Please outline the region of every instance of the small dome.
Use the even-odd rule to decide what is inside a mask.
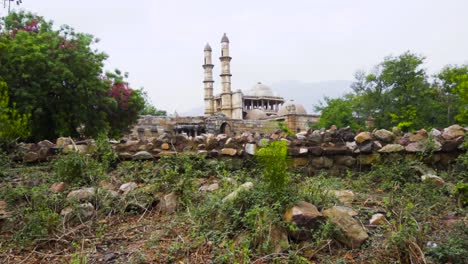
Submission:
[[[229,40],[225,32],[221,40],[221,44],[222,43],[224,42],[229,43]]]
[[[260,119],[268,117],[267,116],[265,112],[259,109],[254,109],[248,112],[247,111],[246,119],[251,120],[255,120]]]
[[[208,43],[205,45],[204,51],[212,51],[212,49]]]
[[[280,116],[291,114],[306,115],[307,113],[303,105],[296,103],[292,100],[290,100],[282,105],[279,110],[278,113],[279,117]]]
[[[254,96],[269,96],[273,97],[274,95],[272,90],[269,86],[265,85],[260,82],[259,82],[251,88],[247,93],[247,95]]]

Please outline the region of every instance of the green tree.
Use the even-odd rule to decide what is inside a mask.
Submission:
[[[31,125],[32,139],[36,140],[61,136],[96,136],[102,131],[109,131],[113,134],[123,133],[137,119],[139,111],[143,108],[141,92],[130,89],[127,84],[123,91],[128,92],[129,97],[122,101],[112,95],[113,90],[118,82],[123,82],[124,77],[116,73],[106,75],[103,71],[103,65],[108,55],[96,50],[92,47],[97,41],[92,35],[75,32],[70,26],[61,26],[58,30],[54,30],[52,22],[48,22],[42,17],[28,13],[21,12],[11,14],[1,20],[0,24],[3,30],[0,34],[0,75],[10,87],[10,100],[16,102],[18,113],[31,113]],[[124,104],[120,103],[126,100]]]
[[[344,127],[349,126],[354,129],[362,127],[362,121],[355,114],[355,98],[351,93],[341,98],[334,98],[334,99],[326,97],[324,99],[325,103],[315,107],[316,111],[321,111],[320,121],[314,127],[321,128],[327,128],[335,124],[338,127]]]
[[[462,66],[447,66],[436,76],[435,85],[437,89],[440,100],[446,112],[446,119],[447,121],[446,126],[454,122],[458,122],[463,125],[468,125],[468,65],[464,65]]]
[[[355,83],[352,86],[357,99],[356,106],[357,115],[365,118],[370,117],[374,118],[376,126],[386,128],[393,126],[398,126],[403,129],[413,129],[430,126],[436,126],[442,123],[440,116],[441,114],[440,105],[436,99],[436,91],[432,88],[428,80],[425,70],[422,66],[425,58],[421,56],[408,52],[396,57],[388,57],[380,64],[376,67],[372,73],[366,75],[362,73],[357,74]]]
[[[23,139],[29,136],[30,131],[29,128],[29,121],[30,115],[26,114],[19,114],[15,108],[15,104],[13,102],[10,106],[10,102],[6,83],[0,80],[0,145],[11,142],[17,139]]]

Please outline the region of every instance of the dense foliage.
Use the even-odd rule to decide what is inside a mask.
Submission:
[[[425,57],[407,52],[395,57],[387,57],[383,62],[376,66],[371,73],[357,72],[355,81],[352,85],[353,92],[337,99],[325,99],[326,106],[320,106],[316,108],[322,112],[321,120],[319,125],[326,127],[332,124],[339,126],[363,127],[367,125],[383,128],[388,128],[396,126],[404,130],[410,130],[423,127],[442,127],[455,123],[468,124],[467,110],[468,104],[468,66],[448,66],[431,80],[423,67]],[[372,121],[370,124],[365,121]]]
[[[136,121],[139,113],[145,106],[141,90],[132,90],[124,80],[126,76],[116,70],[115,73],[103,73],[103,65],[107,55],[94,49],[93,46],[98,40],[88,34],[75,32],[73,28],[65,25],[56,30],[52,23],[39,16],[28,13],[20,13],[12,13],[0,21],[0,77],[7,83],[9,90],[10,104],[16,104],[17,111],[21,114],[31,115],[30,131],[33,139],[55,138],[62,135],[76,137],[81,135],[88,136],[95,136],[104,131],[109,131],[111,135],[117,135],[125,132],[132,123]]]
[[[8,90],[6,83],[0,80],[0,144],[8,143],[18,138],[26,138],[29,134],[29,120],[30,116],[26,114],[19,114],[16,109],[14,103],[10,105]]]

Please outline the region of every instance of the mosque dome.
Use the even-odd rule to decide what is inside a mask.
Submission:
[[[271,96],[271,97],[275,96],[273,93],[272,89],[268,86],[263,84],[260,82],[259,82],[251,88],[247,93],[247,95],[252,96]]]
[[[268,117],[267,116],[265,112],[259,109],[254,109],[248,112],[245,119],[250,120],[255,120],[260,119]]]
[[[281,116],[291,114],[306,115],[307,113],[303,105],[296,103],[292,100],[289,101],[284,103],[280,108],[278,112],[278,115]]]

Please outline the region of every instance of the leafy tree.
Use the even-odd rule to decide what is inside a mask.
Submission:
[[[11,14],[1,20],[0,24],[4,31],[0,33],[0,75],[10,87],[10,100],[17,103],[17,110],[21,113],[31,113],[31,125],[32,139],[54,138],[62,135],[76,137],[81,135],[90,136],[96,136],[102,131],[109,131],[113,135],[123,133],[137,118],[138,113],[144,106],[141,92],[130,89],[126,83],[122,86],[124,77],[119,72],[104,74],[103,65],[107,55],[92,48],[97,41],[92,35],[75,32],[70,26],[61,26],[58,30],[54,30],[52,22],[48,22],[42,17],[22,12]],[[115,96],[116,89],[123,93]]]
[[[442,123],[440,116],[441,114],[439,101],[435,100],[436,96],[436,90],[432,88],[428,80],[427,75],[422,65],[425,58],[421,56],[407,52],[397,57],[388,57],[380,64],[376,67],[372,73],[366,75],[361,72],[356,75],[356,82],[352,85],[356,98],[356,107],[357,115],[364,117],[371,117],[375,119],[375,125],[378,127],[385,127],[398,126],[403,129],[414,129],[429,126],[436,126]]]
[[[352,94],[348,94],[342,98],[336,98],[334,99],[326,97],[324,98],[326,106],[322,104],[315,107],[316,111],[321,111],[320,121],[314,127],[320,128],[324,127],[327,128],[335,124],[338,127],[344,127],[349,126],[356,130],[363,125],[358,122],[362,122],[355,114],[355,99]]]
[[[438,90],[438,94],[446,112],[447,125],[448,125],[454,122],[458,122],[464,125],[468,124],[468,65],[464,65],[462,66],[447,66],[436,76],[437,78],[435,84]]]
[[[24,138],[28,137],[30,132],[29,127],[29,121],[30,115],[26,114],[19,114],[15,108],[15,104],[13,102],[10,106],[10,102],[6,83],[0,80],[0,144],[8,143],[16,139],[20,138]]]
[[[161,116],[167,116],[167,111],[163,110],[159,110],[153,105],[152,104],[146,92],[144,92],[143,95],[145,101],[145,105],[143,109],[140,111],[140,115],[144,115]]]

